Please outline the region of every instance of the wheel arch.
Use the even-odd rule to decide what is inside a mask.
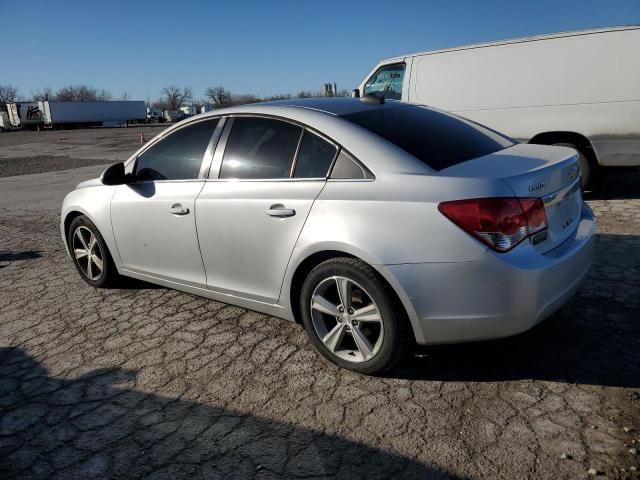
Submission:
[[[66,213],[63,222],[63,239],[68,252],[70,253],[70,247],[68,241],[69,234],[69,230],[73,221],[78,217],[84,215],[90,218],[87,213],[78,209],[73,209]]]
[[[597,166],[599,163],[596,151],[588,137],[580,133],[571,131],[551,131],[547,132],[542,132],[535,135],[527,142],[531,144],[551,145],[558,143],[568,143],[576,146],[576,148],[582,152],[593,165]]]
[[[388,288],[394,302],[401,310],[400,313],[410,324],[414,343],[416,343],[416,337],[421,338],[423,334],[420,328],[417,320],[417,316],[409,299],[400,285],[391,274],[383,265],[373,264],[360,256],[338,249],[328,249],[326,250],[320,250],[310,254],[298,263],[292,276],[289,286],[288,298],[292,314],[293,320],[297,323],[301,324],[302,322],[299,299],[304,281],[309,273],[319,264],[329,259],[343,257],[353,258],[361,261],[369,265],[377,272],[381,279]]]

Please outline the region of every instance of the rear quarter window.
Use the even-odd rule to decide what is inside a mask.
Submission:
[[[345,115],[342,117],[380,136],[409,153],[433,170],[441,170],[468,160],[493,153],[513,145],[513,141],[497,132],[465,119],[427,108],[413,105],[388,105],[378,108]]]

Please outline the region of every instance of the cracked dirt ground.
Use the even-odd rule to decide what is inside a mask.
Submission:
[[[63,250],[58,230],[58,209],[63,192],[82,178],[94,177],[101,168],[89,167],[76,170],[0,179],[0,369],[0,479],[173,478],[587,478],[592,467],[601,478],[637,478],[638,456],[629,451],[640,444],[640,197],[589,201],[599,219],[596,258],[586,283],[568,305],[537,328],[519,337],[486,343],[427,349],[384,378],[360,376],[326,364],[315,354],[300,325],[170,290],[132,282],[119,289],[96,290],[83,283]]]

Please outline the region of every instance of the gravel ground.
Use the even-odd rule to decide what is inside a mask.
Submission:
[[[140,133],[143,131],[146,141],[164,130],[166,126],[134,126],[127,128],[95,128],[91,129],[35,132],[23,131],[0,134],[0,177],[57,171],[98,164],[103,165],[127,159],[140,145]]]
[[[363,377],[326,364],[317,356],[300,326],[240,308],[133,281],[118,289],[96,290],[83,283],[63,250],[58,229],[58,208],[64,192],[83,178],[95,176],[101,168],[94,167],[0,179],[1,197],[11,200],[0,205],[0,479],[77,478],[470,478],[590,478],[589,470],[603,478],[638,478],[638,457],[633,451],[640,443],[640,182],[612,178],[606,192],[588,200],[598,218],[596,257],[586,283],[568,305],[530,332],[506,340],[426,349],[385,377]]]

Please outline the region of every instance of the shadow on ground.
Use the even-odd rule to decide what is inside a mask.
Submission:
[[[640,236],[597,234],[595,256],[589,275],[577,294],[567,305],[533,329],[517,336],[498,340],[456,345],[427,347],[420,350],[417,356],[389,375],[394,377],[425,380],[489,382],[528,379],[585,384],[636,388],[640,387]]]
[[[6,262],[10,263],[16,261],[37,259],[43,257],[39,251],[23,251],[19,252],[5,251],[0,251],[0,262]],[[8,263],[7,265],[0,265],[0,269],[8,266]]]
[[[640,168],[612,168],[601,171],[601,179],[599,184],[597,190],[585,193],[585,200],[602,200],[625,199],[640,199]]]
[[[438,469],[389,453],[338,437],[221,408],[135,391],[135,372],[114,369],[96,370],[75,380],[58,379],[50,376],[40,363],[19,348],[0,348],[0,479],[37,478],[236,478],[399,478],[431,479],[458,478]]]

